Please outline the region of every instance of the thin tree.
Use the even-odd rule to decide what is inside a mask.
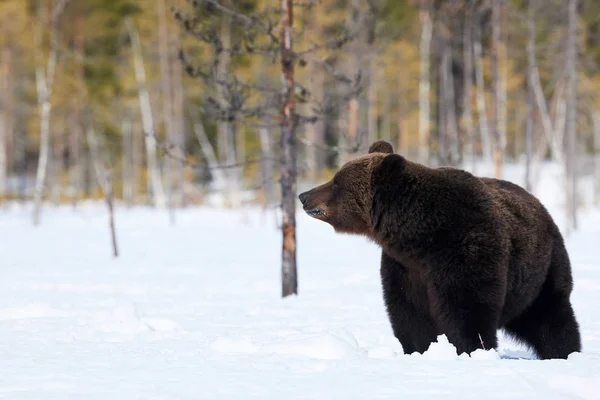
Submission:
[[[464,84],[463,103],[465,140],[469,142],[469,148],[473,169],[475,168],[476,152],[476,139],[474,136],[472,100],[473,102],[473,29],[474,7],[474,0],[468,0],[467,12],[465,14],[464,33],[463,40]]]
[[[419,158],[421,162],[425,163],[429,161],[429,146],[430,124],[430,59],[431,43],[433,27],[429,2],[427,2],[420,8],[421,33],[419,55],[420,53],[420,67],[419,85]]]
[[[0,67],[4,66],[5,71],[4,76],[0,76],[0,89],[4,95],[2,96],[0,106],[0,203],[6,200],[7,191],[8,161],[8,141],[9,133],[7,128],[8,124],[7,107],[7,99],[9,91],[9,78],[10,68],[5,56],[6,53],[3,49]]]
[[[576,148],[576,141],[577,129],[576,125],[577,107],[577,60],[576,37],[577,11],[577,0],[568,0],[568,32],[566,66],[566,70],[568,77],[568,91],[566,127],[566,158],[567,210],[568,232],[576,230],[578,225],[577,216],[577,177]]]
[[[282,216],[283,245],[282,250],[282,297],[297,293],[296,238],[296,227],[295,210],[296,206],[297,154],[297,141],[295,135],[297,123],[295,113],[294,55],[292,38],[293,16],[293,7],[292,0],[283,0],[281,49],[282,53],[281,61],[284,84],[284,101],[283,106],[281,168]]]
[[[59,46],[58,39],[58,27],[59,19],[63,12],[68,0],[59,0],[55,6],[51,9],[51,15],[49,16],[50,48],[45,67],[40,62],[36,68],[36,82],[38,102],[40,113],[40,146],[37,170],[36,175],[34,195],[33,224],[37,226],[40,221],[40,213],[43,193],[46,180],[47,171],[50,148],[50,136],[51,98],[54,82],[55,72],[57,64]],[[39,27],[35,35],[37,48],[40,53],[42,52],[42,39],[43,35],[42,26],[42,21],[45,8],[41,2],[37,5],[38,15]]]
[[[492,114],[492,119],[491,124],[492,128],[493,148],[493,152],[496,178],[500,178],[502,174],[502,160],[501,129],[501,91],[499,54],[500,52],[500,14],[501,0],[496,0],[492,2],[492,55],[491,59],[492,69],[493,91],[494,106]]]
[[[525,150],[526,155],[525,170],[525,189],[531,192],[532,188],[531,167],[533,148],[534,116],[535,101],[534,86],[533,86],[535,62],[535,47],[536,35],[535,16],[536,0],[528,0],[528,37],[527,48],[528,62],[527,85],[527,110]]]
[[[308,123],[314,123],[326,114],[319,99],[310,100],[310,94],[295,78],[295,66],[315,63],[331,73],[338,83],[342,83],[352,90],[357,89],[356,80],[347,77],[330,63],[314,54],[321,50],[338,49],[351,39],[351,35],[342,34],[327,42],[319,43],[310,42],[307,48],[300,51],[295,50],[294,11],[296,6],[292,0],[282,0],[282,8],[268,7],[252,12],[240,12],[235,5],[228,6],[217,0],[192,0],[194,15],[176,9],[176,18],[187,33],[211,48],[214,57],[208,65],[194,65],[183,49],[179,55],[189,76],[201,78],[206,85],[201,111],[221,124],[241,124],[255,128],[254,132],[260,132],[260,128],[278,128],[281,134],[279,171],[281,188],[282,237],[281,262],[282,285],[281,292],[283,298],[298,293],[296,243],[297,159],[298,127]],[[232,71],[224,75],[218,66],[223,52],[240,58],[261,56],[269,60],[279,60],[281,79],[278,83],[247,80],[242,80]],[[227,33],[225,42],[218,34],[220,21],[219,16],[225,16],[232,21],[232,31]],[[251,161],[241,160],[233,164],[215,166],[211,169],[239,167]],[[303,107],[311,114],[305,115],[297,108],[296,97],[302,99]],[[314,5],[311,1],[301,5],[307,13]]]
[[[161,78],[162,114],[162,119],[166,137],[171,141],[175,142],[175,130],[173,118],[173,91],[172,78],[169,61],[170,57],[169,40],[165,0],[156,0],[156,8],[158,16],[159,56],[159,62]],[[175,223],[174,197],[175,185],[174,160],[168,159],[165,165],[165,174],[167,189],[167,201],[169,210],[170,222]]]
[[[74,49],[77,60],[75,74],[80,87],[73,97],[72,104],[69,127],[69,185],[71,186],[72,202],[74,208],[81,194],[83,184],[84,160],[82,156],[83,152],[82,148],[84,141],[83,112],[83,106],[85,103],[85,92],[84,88],[85,76],[85,65],[83,60],[85,59],[85,35],[84,37],[85,19],[83,13],[79,12],[75,18],[75,28]]]
[[[594,204],[599,205],[600,207],[600,111],[596,107],[592,112],[593,129],[594,133],[593,135],[594,151]]]
[[[479,132],[481,140],[482,153],[485,161],[490,161],[492,158],[492,150],[489,129],[490,131],[487,114],[487,109],[485,95],[485,85],[483,73],[483,59],[482,44],[481,21],[482,17],[479,11],[477,20],[474,26],[473,50],[474,56],[475,75],[477,92],[476,96],[479,122]]]
[[[106,205],[108,209],[109,225],[111,240],[111,246],[115,259],[119,256],[115,225],[114,210],[113,179],[113,174],[111,165],[107,158],[105,146],[101,145],[100,141],[96,134],[93,121],[88,121],[86,132],[86,137],[98,183],[104,192]]]
[[[145,137],[145,141],[147,161],[150,174],[150,180],[152,191],[154,206],[161,208],[165,207],[167,202],[162,183],[160,171],[156,153],[156,142],[154,118],[149,94],[147,86],[147,82],[141,45],[138,32],[132,20],[128,18],[125,23],[131,42],[135,76],[138,84],[138,95],[140,111]]]

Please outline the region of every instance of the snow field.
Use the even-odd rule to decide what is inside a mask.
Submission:
[[[121,257],[115,261],[111,256],[106,213],[102,204],[89,203],[74,211],[69,207],[45,208],[40,228],[30,226],[30,208],[13,205],[0,212],[0,241],[2,248],[0,291],[0,399],[391,399],[600,399],[600,212],[584,209],[580,230],[567,239],[575,276],[573,302],[582,331],[584,351],[565,360],[537,360],[524,348],[501,335],[499,352],[478,350],[470,356],[457,354],[443,335],[424,355],[403,355],[401,346],[394,338],[384,310],[379,280],[379,248],[362,238],[335,234],[331,228],[298,212],[299,297],[280,299],[280,234],[271,215],[265,216],[253,208],[231,211],[208,207],[177,211],[177,224],[170,227],[167,213],[143,208],[117,208],[116,222]],[[542,182],[543,200],[560,221],[559,201],[551,178]]]

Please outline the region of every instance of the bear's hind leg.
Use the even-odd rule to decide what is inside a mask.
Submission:
[[[429,348],[430,344],[436,340],[436,327],[434,321],[427,311],[428,304],[418,304],[411,296],[415,291],[415,282],[411,282],[405,267],[395,261],[384,252],[382,252],[381,263],[381,277],[385,304],[394,335],[400,342],[406,355],[414,352],[423,353]],[[424,287],[422,293],[426,297]]]
[[[505,331],[517,339],[532,347],[540,358],[545,359],[559,358],[564,359],[571,353],[581,351],[581,341],[579,327],[570,300],[570,295],[572,291],[572,281],[569,260],[561,239],[559,240],[554,249],[548,276],[538,296],[524,313],[506,324]]]
[[[558,358],[565,359],[570,354],[581,350],[579,327],[569,300],[563,296],[551,292],[545,287],[532,305],[521,315],[504,326],[506,332],[520,341],[532,347],[541,359],[551,359]]]

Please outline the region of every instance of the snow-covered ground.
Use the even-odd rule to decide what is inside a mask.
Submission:
[[[458,357],[442,337],[425,355],[404,355],[390,328],[382,303],[379,279],[379,250],[365,239],[335,234],[330,227],[298,213],[299,297],[280,299],[280,235],[272,218],[252,209],[229,211],[208,207],[178,211],[176,225],[171,226],[166,212],[140,208],[128,210],[119,207],[116,219],[121,256],[116,260],[111,257],[106,215],[103,204],[84,204],[75,212],[69,207],[45,208],[41,227],[32,228],[30,207],[11,206],[0,213],[0,398],[5,399],[347,399],[600,399],[600,212],[583,209],[580,230],[567,239],[575,275],[574,305],[582,330],[584,351],[565,360],[537,361],[524,349],[501,336],[499,353],[479,351],[471,357]],[[549,171],[538,188],[543,200],[562,224],[560,184]]]

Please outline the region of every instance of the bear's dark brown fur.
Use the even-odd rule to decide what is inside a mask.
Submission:
[[[310,215],[332,225],[336,232],[365,235],[383,248],[380,267],[384,300],[393,331],[407,353],[424,352],[439,334],[445,334],[459,353],[469,353],[483,346],[488,349],[497,347],[497,330],[501,328],[518,340],[530,346],[540,358],[566,358],[570,353],[582,350],[579,329],[570,301],[573,286],[570,263],[561,233],[548,212],[536,198],[520,187],[507,181],[477,177],[465,171],[453,168],[430,168],[407,160],[394,152],[390,143],[379,141],[371,145],[369,153],[345,164],[330,181],[299,195],[305,211]]]

